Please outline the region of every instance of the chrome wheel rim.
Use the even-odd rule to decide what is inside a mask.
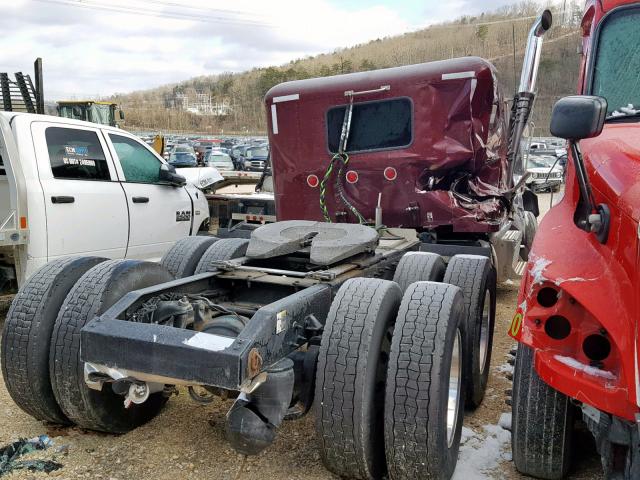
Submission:
[[[489,291],[487,288],[485,295],[479,334],[479,358],[480,372],[484,372],[486,364],[489,347],[490,325],[491,313],[491,296]]]
[[[460,401],[461,373],[461,337],[460,330],[457,329],[452,351],[451,364],[449,377],[448,396],[446,421],[447,431],[447,439],[448,447],[452,446],[457,426]]]

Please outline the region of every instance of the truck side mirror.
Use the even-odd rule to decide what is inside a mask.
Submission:
[[[177,174],[174,166],[166,164],[162,164],[159,170],[159,181],[167,183],[174,186],[184,186],[186,183],[186,179],[184,176]]]
[[[573,141],[599,136],[602,131],[607,114],[608,105],[605,98],[597,96],[576,95],[562,98],[554,105],[551,118],[550,131],[553,136]]]
[[[123,111],[121,110],[119,110],[119,117],[122,121],[123,120],[125,119],[125,115]]]

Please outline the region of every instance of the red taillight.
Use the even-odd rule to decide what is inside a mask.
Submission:
[[[386,180],[392,181],[396,179],[397,177],[397,172],[395,168],[391,167],[387,167],[384,171],[384,176]]]
[[[312,174],[307,177],[307,183],[310,187],[314,188],[318,186],[319,182],[319,180],[317,176]]]
[[[346,178],[347,182],[351,184],[355,184],[358,180],[358,173],[355,171],[351,170],[346,173]]]

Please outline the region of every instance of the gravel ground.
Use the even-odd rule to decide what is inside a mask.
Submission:
[[[28,458],[54,459],[65,466],[52,474],[20,472],[8,475],[7,479],[36,479],[54,477],[73,479],[89,478],[106,480],[132,478],[162,480],[215,478],[222,480],[243,479],[278,480],[301,479],[338,479],[323,467],[317,450],[313,414],[298,421],[284,423],[274,445],[260,455],[245,459],[233,452],[224,439],[224,416],[232,402],[219,400],[208,406],[195,405],[184,390],[170,401],[162,413],[148,424],[126,435],[114,436],[94,433],[75,428],[61,428],[36,421],[21,411],[11,400],[2,382],[0,382],[0,446],[19,438],[28,438],[47,433],[56,445],[47,451],[31,454]],[[485,400],[480,408],[465,416],[465,438],[473,435],[475,447],[469,446],[461,450],[459,479],[463,480],[478,479],[521,479],[510,461],[508,434],[497,427],[501,414],[511,410],[505,403],[507,390],[512,384],[506,377],[508,353],[514,343],[506,334],[517,299],[517,285],[500,285],[498,292],[497,320],[492,363],[492,372]],[[586,433],[579,437],[574,473],[568,478],[575,480],[589,480],[601,478],[599,463],[592,441]],[[4,316],[3,303],[0,298],[0,315]],[[471,476],[462,474],[468,471],[474,472]]]

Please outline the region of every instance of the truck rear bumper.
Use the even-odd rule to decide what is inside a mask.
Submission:
[[[139,292],[134,292],[99,317],[94,318],[81,331],[81,360],[89,365],[96,374],[107,374],[109,369],[138,380],[179,385],[205,385],[238,391],[250,383],[253,378],[299,348],[300,335],[308,318],[325,319],[332,299],[331,287],[326,284],[317,284],[264,306],[255,312],[239,335],[235,338],[150,323],[142,323],[122,320],[124,313],[138,297]],[[189,279],[183,279],[147,289],[148,294],[153,290],[163,290],[167,285],[188,283]]]
[[[230,389],[239,389],[244,350],[241,343],[237,343],[231,338],[161,325],[130,322],[114,319],[97,318],[86,326],[82,331],[82,360],[92,365],[97,370],[105,374],[105,367],[115,369],[139,380],[152,381],[151,377],[161,378],[172,384],[194,384],[213,385]]]

